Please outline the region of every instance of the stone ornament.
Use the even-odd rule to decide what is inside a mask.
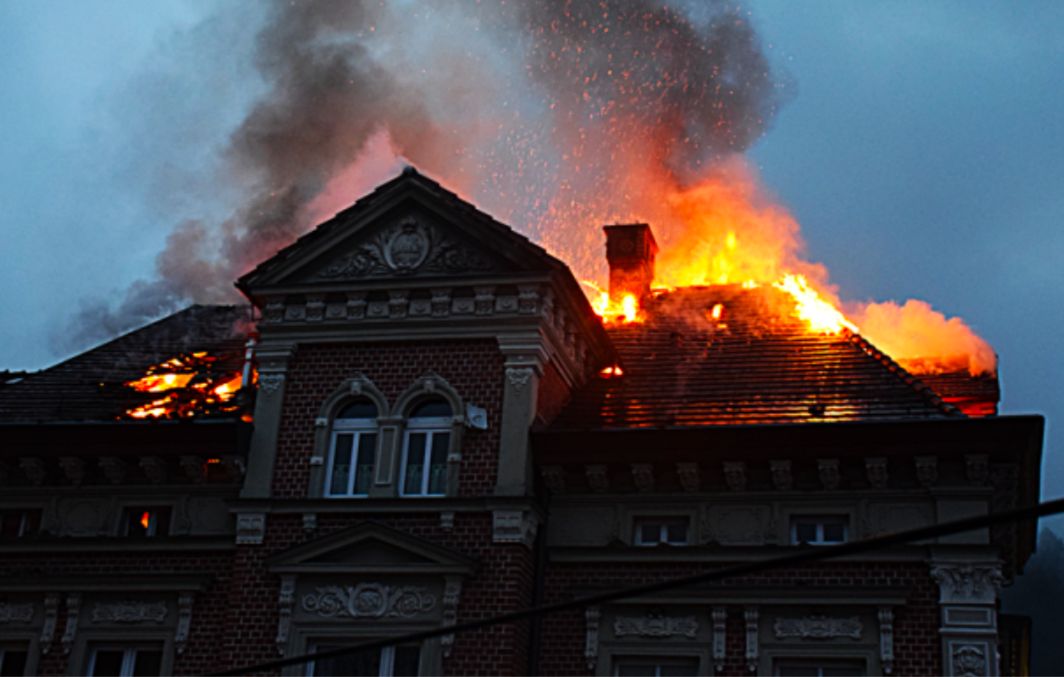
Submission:
[[[45,465],[43,459],[36,457],[21,457],[19,460],[19,465],[24,474],[33,486],[40,486],[45,478],[46,474]]]
[[[931,576],[940,587],[940,603],[994,604],[1004,579],[1000,566],[992,565],[981,566],[971,565],[955,565],[939,564],[932,567]]]
[[[0,603],[0,624],[15,623],[28,623],[32,620],[34,608],[32,603]]]
[[[147,479],[153,484],[161,484],[165,482],[167,477],[165,461],[161,458],[156,456],[143,456],[138,460],[138,464]],[[197,462],[197,469],[196,476],[202,475]],[[191,478],[196,480],[196,477]]]
[[[683,490],[689,493],[695,493],[699,491],[700,487],[700,475],[698,463],[686,462],[680,462],[676,464],[676,471],[678,480]]]
[[[887,676],[893,672],[894,657],[893,634],[894,636],[893,619],[893,610],[889,607],[880,607],[878,611],[878,618],[880,630],[880,658],[883,671]]]
[[[462,579],[456,576],[448,576],[445,581],[443,596],[442,625],[446,627],[455,625],[457,621],[457,611],[462,588]],[[455,639],[454,633],[441,636],[440,643],[444,657],[450,657]]]
[[[817,459],[818,473],[819,479],[824,489],[829,491],[838,489],[840,482],[839,460],[835,458]]]
[[[66,600],[67,616],[64,631],[60,640],[61,647],[64,654],[69,654],[73,645],[77,632],[81,603],[81,593],[72,593],[67,596]]]
[[[770,472],[773,485],[776,490],[786,491],[793,488],[793,483],[792,464],[790,460],[770,460]]]
[[[738,462],[723,462],[723,474],[727,488],[732,491],[741,491],[745,490],[747,481],[746,472],[746,464],[740,461]]]
[[[596,606],[590,606],[585,609],[586,632],[585,643],[585,657],[587,664],[589,670],[594,670],[597,662],[599,638],[599,629],[601,614],[600,608]]]
[[[78,487],[84,482],[86,476],[87,466],[85,460],[78,457],[64,456],[59,458],[59,464],[63,471],[66,478],[73,486]]]
[[[981,677],[988,674],[987,666],[986,646],[978,644],[954,644],[951,649],[951,657],[952,671],[948,674],[959,675],[966,677]]]
[[[334,260],[314,277],[318,280],[339,281],[396,275],[411,275],[417,273],[459,273],[491,270],[492,262],[483,253],[456,241],[434,226],[420,221],[413,217],[405,217],[395,224],[358,243],[352,248]]]
[[[538,527],[538,521],[532,512],[521,510],[506,510],[498,509],[493,511],[493,527],[492,538],[494,543],[517,543],[532,547]]]
[[[921,486],[925,488],[932,488],[938,479],[937,456],[917,456],[914,460],[917,478]]]
[[[284,655],[290,632],[292,611],[295,593],[295,575],[284,575],[281,579],[281,585],[279,589],[278,602],[279,616],[277,633],[275,641],[279,654]]]
[[[873,488],[880,489],[884,489],[888,487],[889,477],[886,457],[871,457],[865,459],[865,465],[866,475],[868,482]]]
[[[523,389],[529,382],[533,373],[533,369],[529,367],[508,367],[506,370],[506,376],[509,384],[517,390]]]
[[[258,383],[260,392],[268,396],[275,395],[281,388],[285,380],[285,374],[281,373],[260,373]]]
[[[653,465],[648,463],[638,463],[630,465],[634,484],[637,490],[642,493],[647,493],[653,491],[655,483]]]
[[[605,465],[594,464],[596,465],[589,465],[585,467],[585,473],[588,485],[595,493],[602,493],[608,490],[609,484],[607,469]]]
[[[149,622],[162,623],[166,619],[168,612],[167,605],[163,602],[120,601],[116,602],[99,602],[94,605],[91,615],[93,623],[138,623]]]
[[[823,639],[844,638],[860,640],[863,627],[858,617],[830,617],[823,615],[811,615],[806,617],[794,618],[776,618],[773,628],[776,639],[794,638],[819,640]]]
[[[694,616],[676,617],[665,616],[660,614],[648,614],[643,616],[619,616],[614,620],[613,628],[615,637],[634,636],[656,638],[666,638],[674,636],[682,636],[692,639],[696,637],[699,625]]]
[[[58,594],[54,593],[50,593],[45,597],[44,604],[44,618],[41,631],[40,640],[40,646],[42,654],[48,654],[51,649],[55,633],[57,623],[59,600]]]
[[[756,672],[758,667],[759,653],[759,644],[758,640],[759,628],[759,609],[756,607],[748,607],[744,609],[745,633],[745,651],[746,667],[749,672]]]
[[[438,605],[436,597],[428,593],[426,588],[414,586],[392,586],[380,583],[361,583],[356,586],[323,586],[315,588],[315,592],[306,594],[301,599],[302,610],[324,617],[361,619],[366,618],[410,618],[430,612]]]
[[[541,473],[544,483],[549,491],[554,494],[559,494],[564,492],[565,488],[565,475],[564,470],[561,466],[551,465],[551,466],[541,466]]]
[[[262,544],[265,533],[266,515],[263,513],[241,513],[237,515],[236,534],[236,544],[255,545]]]
[[[726,608],[722,606],[717,606],[712,608],[711,612],[713,633],[712,644],[712,656],[716,671],[720,672],[724,670],[726,654]]]
[[[175,630],[174,644],[176,653],[179,655],[183,653],[186,647],[190,631],[193,600],[193,594],[190,592],[183,592],[179,594],[177,607],[178,611],[177,626]]]
[[[986,484],[989,477],[989,455],[985,454],[970,454],[965,456],[966,474],[968,481],[975,485],[982,486]]]

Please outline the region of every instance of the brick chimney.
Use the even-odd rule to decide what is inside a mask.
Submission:
[[[607,259],[609,266],[609,294],[612,301],[619,302],[627,294],[633,294],[638,300],[649,294],[655,271],[655,258],[658,248],[648,223],[608,225],[604,227],[607,243]]]

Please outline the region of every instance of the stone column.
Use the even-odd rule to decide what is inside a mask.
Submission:
[[[944,675],[995,677],[999,675],[998,642],[996,615],[997,595],[1003,578],[999,562],[959,561],[934,560],[931,567],[931,575],[940,588],[940,633],[942,644],[942,667]]]
[[[277,443],[288,361],[293,352],[294,346],[288,343],[276,344],[264,339],[257,351],[259,381],[254,414],[254,428],[251,440],[245,480],[241,494],[241,498],[265,498],[270,497],[273,471],[277,452]]]
[[[501,421],[499,461],[495,491],[495,495],[524,496],[530,494],[532,483],[532,464],[529,432],[535,416],[539,382],[542,375],[542,361],[538,342],[523,343],[519,345],[502,345],[502,351],[506,357],[504,391]]]

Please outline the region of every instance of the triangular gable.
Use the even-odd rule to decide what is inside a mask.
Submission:
[[[296,286],[353,282],[383,278],[409,278],[549,271],[565,266],[527,239],[410,168],[280,252],[240,280],[238,286],[243,289],[273,286]]]
[[[366,522],[359,525],[295,547],[275,555],[268,560],[268,570],[277,573],[395,573],[468,574],[475,568],[475,561],[457,552],[374,522]]]

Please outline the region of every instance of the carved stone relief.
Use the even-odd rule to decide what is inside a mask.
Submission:
[[[741,491],[745,490],[747,481],[746,468],[746,463],[741,462],[723,462],[723,474],[727,488],[732,491]]]
[[[989,477],[989,456],[986,454],[970,454],[965,456],[966,474],[968,481],[975,485],[980,486],[985,485]]]
[[[236,543],[240,544],[257,545],[262,543],[265,535],[266,517],[265,513],[241,513],[237,515],[236,534]]]
[[[498,509],[493,511],[493,542],[500,543],[520,543],[530,547],[534,541],[538,526],[538,520],[534,514],[529,511],[519,510],[504,510]]]
[[[823,615],[811,615],[798,618],[777,618],[773,626],[774,634],[777,639],[793,638],[806,639],[819,639],[848,638],[856,640],[860,640],[863,627],[859,617],[831,617]]]
[[[929,488],[933,487],[937,480],[938,475],[937,460],[937,456],[916,456],[914,461],[918,482],[925,488]]]
[[[445,582],[442,604],[442,625],[451,627],[457,623],[457,613],[462,587],[462,579],[457,576],[447,576]],[[450,656],[455,640],[454,634],[442,635],[440,642],[444,657]]]
[[[758,640],[759,630],[759,610],[755,607],[748,607],[744,609],[745,633],[745,657],[747,670],[751,672],[755,672],[758,666],[759,650],[759,644]]]
[[[162,623],[168,615],[168,610],[165,602],[149,602],[125,600],[114,602],[99,602],[94,604],[91,616],[93,623],[142,623],[147,622]]]
[[[487,255],[450,237],[436,226],[413,217],[406,217],[355,245],[329,263],[313,279],[329,281],[354,280],[375,277],[399,275],[477,272],[491,270],[493,265]]]
[[[597,662],[599,638],[599,629],[601,614],[600,608],[596,606],[590,606],[585,609],[586,632],[585,641],[585,657],[587,664],[589,670],[594,670]]]
[[[655,483],[653,465],[648,463],[637,463],[631,465],[631,470],[634,484],[637,490],[644,493],[653,491]]]
[[[839,468],[839,460],[834,458],[817,459],[818,474],[822,487],[826,490],[836,490],[839,486],[841,478]]]
[[[989,674],[987,654],[987,645],[983,643],[976,643],[968,644],[958,643],[952,645],[950,649],[950,669],[947,674],[968,677],[981,677]]]
[[[428,592],[427,588],[415,586],[394,586],[373,582],[349,586],[317,586],[314,592],[303,595],[300,606],[304,611],[326,617],[362,619],[367,618],[409,618],[431,612],[437,605],[437,598]]]
[[[59,600],[58,594],[54,593],[50,593],[46,595],[44,602],[44,616],[40,638],[40,645],[42,654],[48,654],[51,648],[54,638],[57,623]]]
[[[613,629],[615,637],[635,636],[657,638],[665,638],[675,636],[682,636],[692,639],[696,637],[699,625],[694,616],[674,617],[657,614],[647,614],[643,616],[619,616],[614,620]]]
[[[792,464],[790,460],[770,460],[770,471],[773,485],[776,490],[786,491],[792,489],[793,485]]]
[[[878,618],[880,630],[880,656],[881,664],[884,674],[891,674],[893,670],[894,657],[893,628],[893,610],[889,607],[880,607],[878,611]]]
[[[295,583],[296,579],[294,575],[282,575],[278,598],[278,606],[279,612],[278,629],[275,641],[279,653],[284,655],[291,628],[291,621],[295,592]]]
[[[69,654],[74,642],[77,633],[81,602],[81,597],[80,593],[70,593],[66,599],[67,617],[64,631],[60,641],[61,646],[64,654]]]
[[[718,672],[723,671],[725,665],[726,651],[726,608],[721,606],[712,607],[713,638],[712,641],[712,656],[715,668]]]
[[[968,565],[937,564],[931,568],[931,576],[940,587],[940,603],[994,604],[1004,579],[1000,566],[982,565],[984,566]]]
[[[193,594],[190,592],[183,592],[179,594],[177,607],[178,611],[177,625],[175,630],[174,645],[177,654],[182,654],[186,647],[191,625],[191,618],[193,602]]]
[[[32,620],[34,609],[33,603],[0,603],[0,624],[17,623],[28,623]]]
[[[676,464],[677,478],[682,488],[685,492],[692,493],[698,492],[700,488],[700,475],[698,463],[684,462],[680,462]]]
[[[887,459],[883,457],[871,457],[865,459],[865,467],[867,480],[872,487],[878,489],[885,489],[888,485],[889,479],[887,463]]]
[[[586,465],[585,473],[588,484],[592,491],[598,493],[602,493],[608,490],[609,484],[607,469],[606,465],[596,465]]]

